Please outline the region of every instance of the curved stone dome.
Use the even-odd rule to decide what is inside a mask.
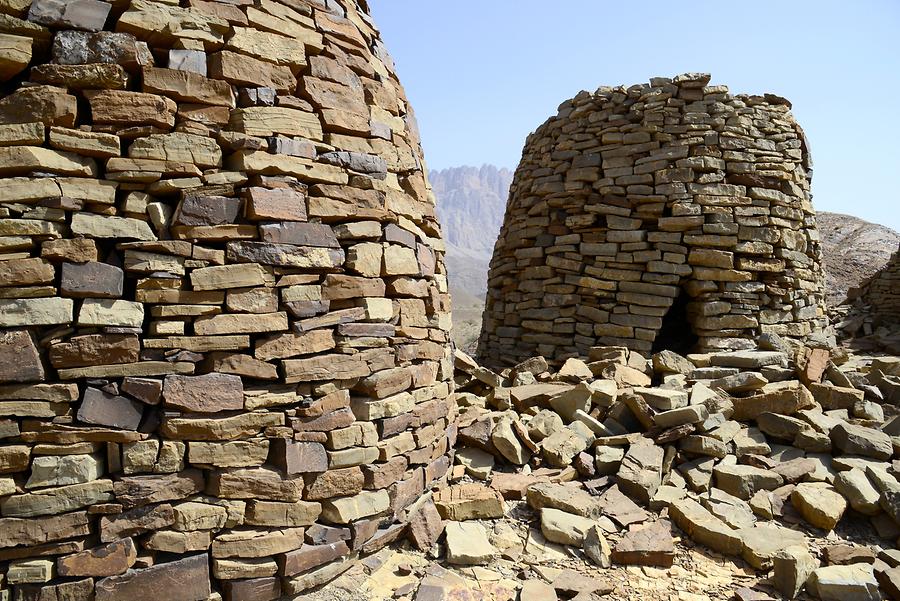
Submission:
[[[449,468],[453,425],[449,306],[442,244],[413,114],[364,1],[340,0],[124,0],[12,0],[0,11],[0,161],[0,567],[0,598],[199,601],[211,598],[258,600],[293,597],[347,569],[344,559],[372,552],[398,538],[433,482]]]
[[[584,92],[561,105],[558,113],[529,136],[510,191],[505,218],[492,258],[479,352],[482,361],[493,366],[510,364],[537,354],[558,360],[572,356],[586,356],[592,346],[622,345],[638,351],[737,349],[753,347],[753,337],[765,332],[800,338],[825,325],[820,243],[810,196],[811,160],[803,132],[793,119],[788,101],[776,96],[731,95],[725,86],[709,86],[709,75],[687,74],[627,87],[601,88],[592,94]]]

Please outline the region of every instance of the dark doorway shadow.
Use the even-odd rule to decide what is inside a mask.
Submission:
[[[663,350],[670,350],[683,355],[692,352],[698,342],[698,338],[694,332],[688,314],[688,306],[691,299],[683,289],[663,319],[662,325],[651,349],[654,354]]]

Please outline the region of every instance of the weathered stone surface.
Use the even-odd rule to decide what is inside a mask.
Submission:
[[[847,600],[876,601],[882,598],[878,586],[872,566],[867,564],[855,564],[847,566],[828,566],[815,569],[808,579],[808,588],[812,591],[823,601],[843,601]]]
[[[240,410],[244,407],[243,386],[240,376],[221,374],[207,374],[200,376],[192,376],[170,375],[165,378],[162,394],[165,405],[185,412],[198,413],[212,413],[231,410]]]
[[[125,601],[154,595],[156,591],[165,590],[172,601],[200,601],[209,597],[211,589],[207,554],[200,554],[171,562],[158,564],[147,568],[132,571],[119,576],[114,576],[97,581],[95,585],[96,601]]]
[[[55,368],[67,368],[129,363],[137,362],[139,358],[140,344],[137,336],[112,334],[90,334],[71,338],[66,342],[51,345],[48,356],[51,363]]]
[[[832,443],[839,449],[847,454],[860,455],[882,460],[889,459],[893,454],[893,447],[889,436],[880,431],[862,426],[841,422],[831,430]]]
[[[488,540],[486,531],[483,526],[475,522],[449,522],[446,527],[447,561],[452,564],[459,565],[484,565],[490,562],[496,555],[497,551]]]
[[[131,538],[125,538],[108,544],[61,558],[57,560],[57,570],[60,576],[72,577],[85,576],[102,577],[123,574],[136,562],[136,548]]]
[[[33,338],[29,332],[24,330],[5,330],[0,333],[0,382],[13,382],[17,383],[30,382],[38,382],[44,379],[45,371]]]
[[[380,514],[388,509],[390,501],[387,491],[381,490],[372,492],[366,491],[351,497],[346,497],[324,501],[322,505],[322,517],[328,522],[338,524],[346,524],[362,518]]]
[[[840,519],[847,507],[847,502],[844,497],[826,485],[821,485],[814,483],[803,483],[796,486],[791,494],[791,502],[807,522],[816,527],[826,530],[832,530]]]
[[[26,494],[7,497],[0,501],[0,513],[5,517],[32,517],[58,514],[83,508],[93,504],[107,502],[113,500],[113,483],[109,480],[96,480],[91,482],[40,490]]]
[[[642,565],[670,567],[674,561],[675,553],[675,548],[671,533],[671,524],[664,519],[647,525],[634,527],[617,544],[612,553],[612,561],[624,565]]]
[[[441,490],[434,496],[434,502],[442,518],[457,521],[472,519],[489,519],[501,517],[505,514],[502,496],[497,491],[478,484],[460,484]]]
[[[87,388],[85,392],[77,414],[77,419],[82,422],[131,430],[136,430],[140,424],[143,416],[144,405],[137,401],[121,396],[113,395],[96,388]]]
[[[648,504],[658,488],[661,484],[661,470],[663,459],[663,449],[654,445],[645,444],[641,445],[632,445],[623,458],[616,477],[617,482],[620,488],[624,493],[637,499],[644,504]]]
[[[670,505],[670,514],[676,525],[684,531],[695,541],[727,555],[739,555],[744,547],[740,536],[728,526],[709,512],[698,503],[690,499],[682,499]]]

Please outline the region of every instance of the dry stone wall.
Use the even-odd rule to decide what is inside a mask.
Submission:
[[[412,112],[365,4],[349,0],[101,1],[15,0],[0,3],[0,507],[0,600],[258,600],[293,598],[347,569],[347,559],[369,553],[403,536],[428,487],[447,472],[454,438],[449,308],[442,244]]]
[[[574,356],[586,357],[592,346],[621,345],[644,353],[665,348],[682,351],[755,348],[754,338],[762,332],[802,338],[825,324],[821,248],[810,197],[811,161],[805,137],[790,113],[790,102],[777,96],[731,95],[726,86],[711,86],[709,74],[686,74],[627,87],[602,87],[594,93],[583,92],[561,105],[558,113],[529,136],[511,188],[504,222],[492,258],[478,358],[490,366],[510,365],[538,354],[557,361]]]
[[[900,249],[892,255],[888,263],[878,272],[862,285],[858,291],[853,291],[853,295],[858,295],[862,302],[869,306],[869,314],[896,319],[900,319]]]

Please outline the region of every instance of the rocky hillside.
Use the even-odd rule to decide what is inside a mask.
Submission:
[[[863,280],[873,274],[886,264],[892,253],[896,251],[900,242],[900,233],[885,226],[871,223],[849,215],[835,213],[821,212],[818,215],[818,227],[822,237],[825,257],[828,297],[829,304],[836,305],[843,301],[849,288],[856,286]]]
[[[459,348],[472,352],[479,332],[489,262],[497,235],[501,226],[509,188],[513,175],[510,170],[485,164],[481,168],[468,166],[432,171],[429,175],[437,199],[438,209],[448,249],[446,259],[454,305],[454,337]],[[843,301],[849,288],[857,285],[883,266],[900,244],[900,233],[887,227],[844,214],[819,212],[818,225],[823,240],[829,305],[836,305]]]

